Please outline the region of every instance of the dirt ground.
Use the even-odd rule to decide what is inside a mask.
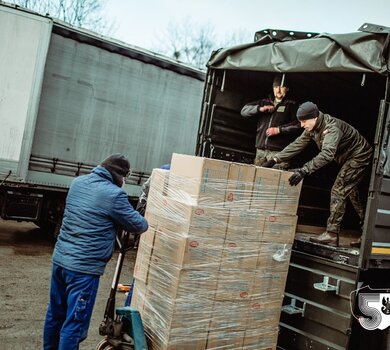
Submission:
[[[27,350],[42,349],[42,337],[44,320],[48,302],[51,265],[51,256],[54,245],[54,241],[32,223],[19,223],[11,221],[0,220],[0,350]],[[106,303],[109,293],[118,253],[116,252],[108,264],[105,273],[102,277],[87,339],[80,345],[80,350],[93,350],[98,342],[102,339],[98,332],[98,328],[103,316]],[[136,251],[129,251],[126,255],[120,282],[126,284],[130,282],[135,261]],[[124,305],[125,295],[117,292],[117,306]]]

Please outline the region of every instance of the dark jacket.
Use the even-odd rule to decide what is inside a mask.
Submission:
[[[114,184],[111,173],[103,167],[99,166],[93,170],[91,174],[78,177],[72,182],[67,196],[64,217],[53,255],[54,263],[70,270],[88,274],[99,275],[103,274],[105,266],[112,256],[117,228],[119,227],[135,233],[142,233],[148,229],[148,223],[130,204],[126,193],[123,189]]]
[[[241,116],[249,118],[255,117],[258,118],[257,126],[256,145],[255,143],[256,148],[261,149],[275,151],[279,151],[292,142],[295,138],[302,130],[299,122],[296,117],[297,105],[295,101],[286,99],[283,100],[275,106],[273,112],[259,112],[259,108],[266,105],[274,105],[273,100],[270,95],[268,98],[249,103],[244,106],[241,111]],[[269,137],[266,134],[266,130],[271,127],[279,127],[280,131],[280,134]]]
[[[368,165],[372,154],[372,148],[362,135],[353,127],[347,123],[341,120],[320,112],[318,119],[312,131],[305,131],[293,142],[282,151],[276,154],[275,158],[280,162],[288,161],[303,150],[313,139],[320,151],[315,157],[304,165],[303,168],[309,175],[334,160],[337,164],[342,165],[348,160],[352,159],[360,165]]]

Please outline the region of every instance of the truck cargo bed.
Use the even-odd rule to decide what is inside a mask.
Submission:
[[[325,228],[314,227],[310,226],[298,225],[296,234],[293,246],[293,250],[300,252],[309,254],[345,264],[354,266],[358,266],[359,260],[359,248],[351,248],[350,244],[352,241],[356,241],[359,236],[359,232],[355,231],[341,231],[339,238],[340,242],[338,247],[322,244],[315,243],[310,241],[310,236],[318,235],[325,231]]]

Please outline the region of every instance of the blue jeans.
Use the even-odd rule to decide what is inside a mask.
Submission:
[[[53,263],[50,292],[50,301],[46,316],[44,328],[44,350],[78,350],[80,342],[86,339],[99,284],[100,275],[90,275],[68,270]]]

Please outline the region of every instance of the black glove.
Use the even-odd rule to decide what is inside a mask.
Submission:
[[[276,163],[277,162],[273,159],[271,159],[267,161],[260,166],[267,168],[272,168]]]
[[[299,169],[295,169],[293,175],[291,175],[289,179],[288,179],[291,186],[295,186],[299,184],[307,174],[306,171],[301,168]]]

